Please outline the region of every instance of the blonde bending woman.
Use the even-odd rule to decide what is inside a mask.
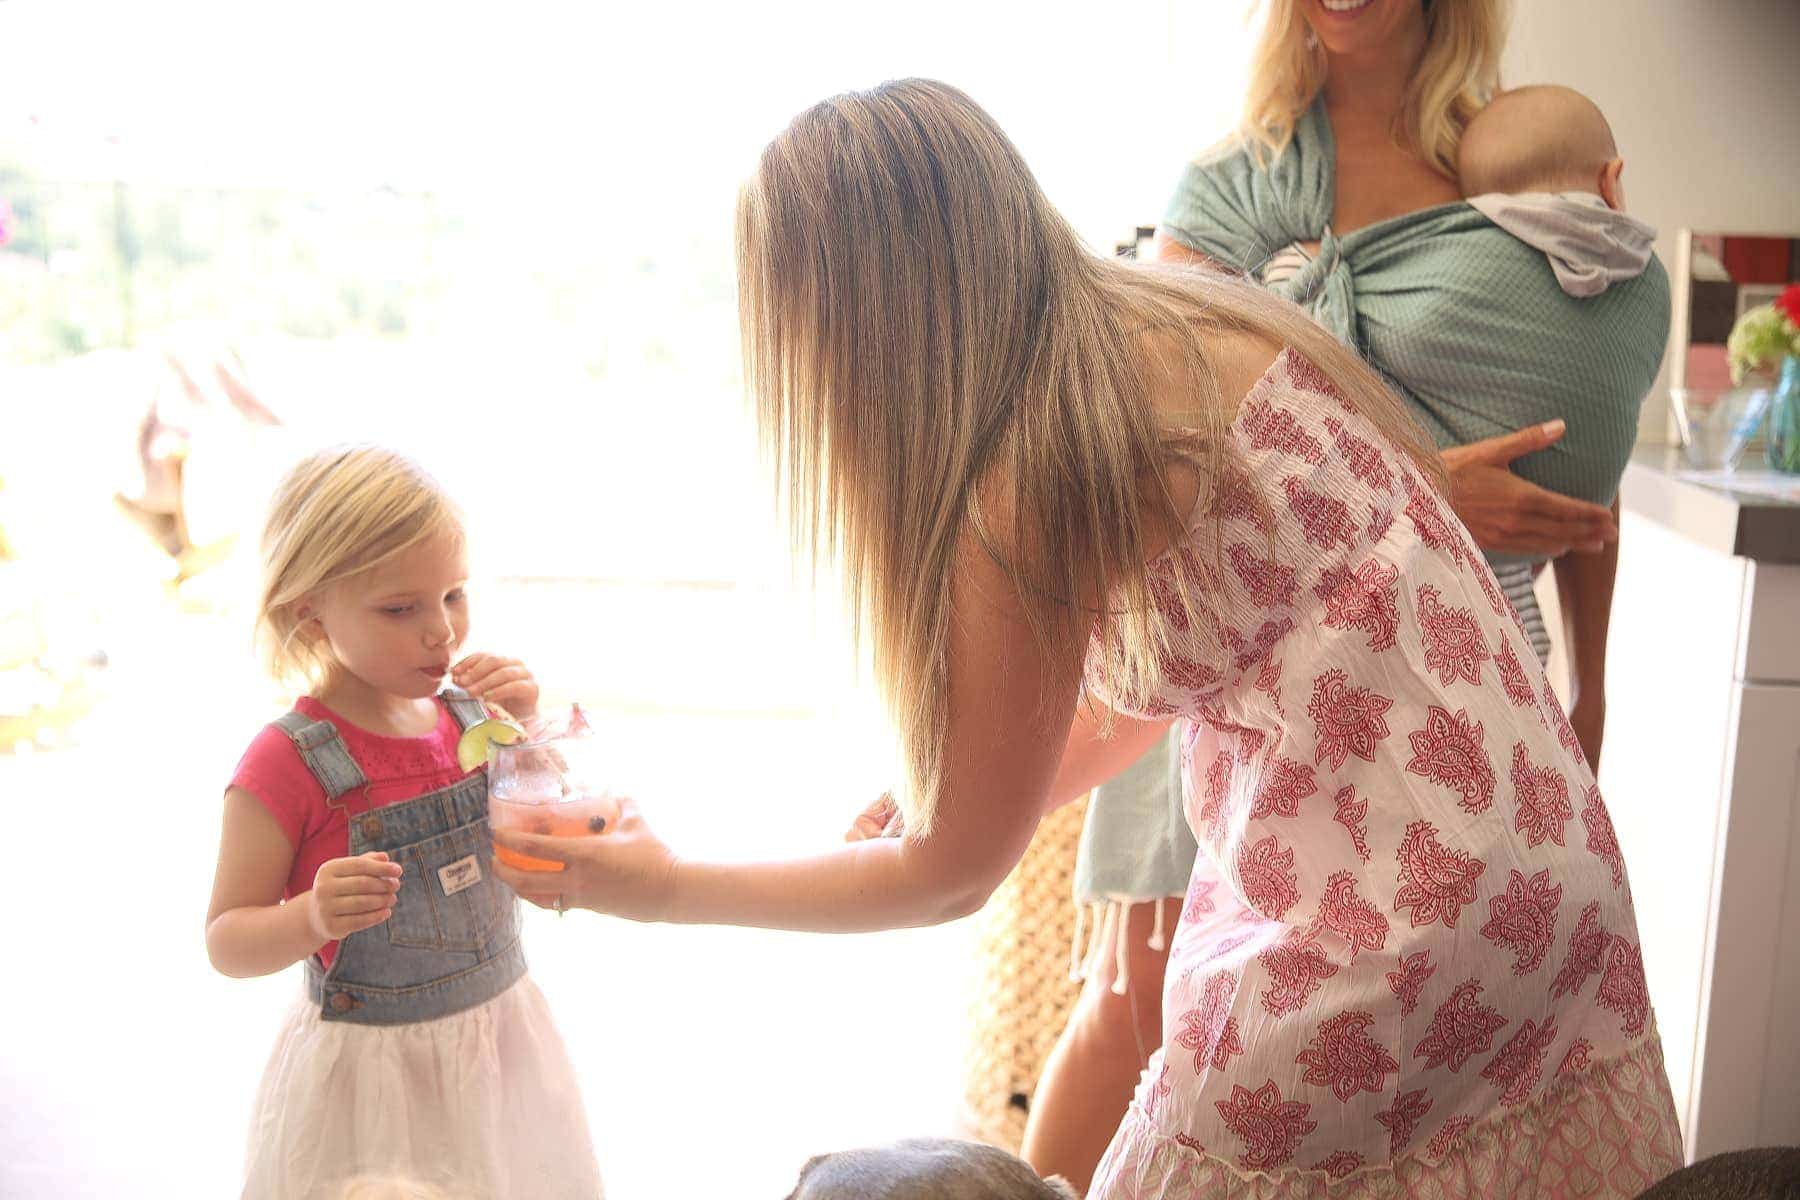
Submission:
[[[1440,465],[1378,377],[1319,327],[1254,286],[1203,269],[1121,264],[1083,248],[989,116],[953,87],[912,79],[826,100],[801,114],[767,147],[739,202],[739,285],[748,376],[800,549],[840,562],[907,757],[906,837],[869,839],[786,861],[723,864],[678,857],[628,803],[618,834],[594,840],[496,834],[501,845],[568,864],[555,878],[494,869],[528,899],[646,920],[847,932],[937,923],[974,911],[1019,859],[1041,815],[1132,763],[1173,724],[1185,745],[1187,816],[1222,885],[1190,895],[1173,938],[1162,1043],[1091,1189],[1095,1197],[1363,1193],[1632,1195],[1679,1163],[1675,1121],[1644,986],[1636,925],[1606,810],[1503,597],[1442,498]]]

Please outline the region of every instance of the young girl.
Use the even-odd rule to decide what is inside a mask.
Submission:
[[[322,451],[301,462],[277,486],[263,540],[264,578],[258,622],[276,676],[305,679],[312,690],[253,740],[226,789],[221,849],[207,927],[207,950],[216,970],[233,977],[260,976],[305,960],[305,993],[292,1010],[265,1071],[251,1122],[245,1198],[316,1197],[370,1172],[401,1174],[459,1197],[597,1198],[601,1191],[579,1090],[544,999],[526,975],[515,899],[492,875],[485,772],[462,772],[455,751],[462,730],[486,717],[483,700],[525,721],[535,716],[539,686],[518,661],[480,653],[457,660],[468,631],[467,560],[461,516],[435,480],[397,452],[361,445]]]

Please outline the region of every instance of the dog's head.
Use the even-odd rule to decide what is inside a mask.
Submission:
[[[1080,1200],[1072,1187],[1058,1176],[1043,1180],[1024,1161],[998,1148],[971,1142],[935,1138],[905,1140],[886,1145],[817,1156],[807,1162],[788,1200]]]

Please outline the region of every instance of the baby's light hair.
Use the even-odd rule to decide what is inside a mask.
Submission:
[[[362,444],[330,447],[313,453],[294,466],[276,486],[262,537],[262,580],[256,630],[268,668],[278,681],[319,685],[331,666],[329,650],[303,635],[302,605],[328,588],[373,569],[414,546],[439,536],[463,538],[463,516],[440,484],[413,460],[386,447]]]
[[[1611,128],[1597,105],[1579,91],[1556,85],[1533,85],[1500,93],[1473,119],[1464,131],[1458,154],[1459,183],[1465,195],[1596,190],[1600,170],[1618,154]]]

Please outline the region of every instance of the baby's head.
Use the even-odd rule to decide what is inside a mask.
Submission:
[[[1014,1155],[989,1145],[941,1138],[920,1138],[815,1157],[807,1163],[789,1200],[1077,1200],[1075,1191],[1061,1177],[1040,1178],[1030,1166]]]
[[[1608,122],[1595,104],[1581,93],[1557,85],[1537,85],[1502,92],[1477,114],[1463,132],[1458,153],[1459,179],[1464,196],[1533,192],[1561,193],[1579,191],[1599,195],[1610,207],[1621,211],[1625,205],[1620,178],[1623,166]]]
[[[460,550],[464,537],[462,515],[440,484],[415,462],[394,450],[372,445],[336,446],[310,454],[286,473],[274,490],[262,539],[262,582],[256,627],[270,670],[278,680],[319,684],[334,665],[333,653],[312,624],[320,600],[343,583],[365,578],[425,546],[446,545]]]

